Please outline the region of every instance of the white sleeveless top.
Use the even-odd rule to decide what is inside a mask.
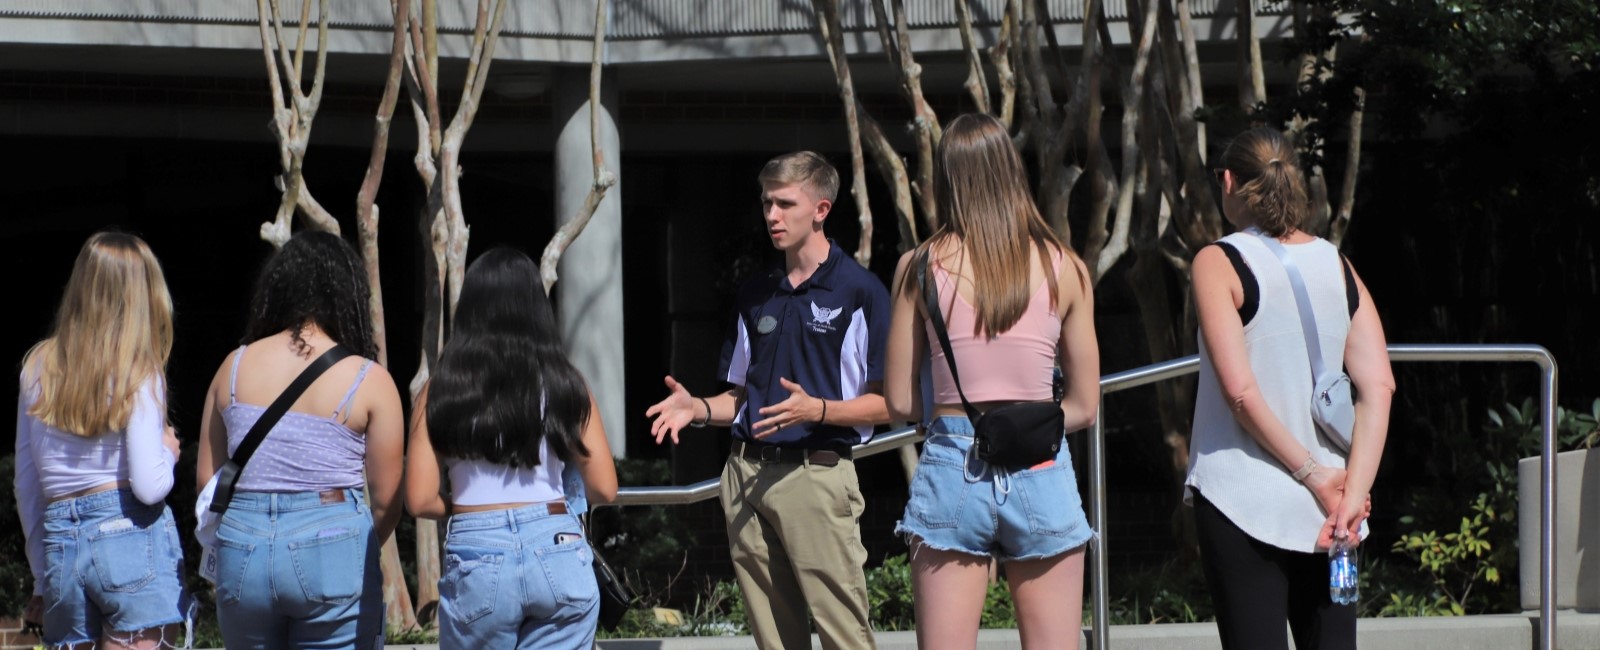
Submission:
[[[565,500],[562,477],[564,462],[552,451],[546,436],[540,442],[540,462],[538,466],[518,468],[482,460],[443,459],[448,470],[453,504],[459,506],[470,506],[512,503],[531,503]]]
[[[1200,365],[1184,503],[1192,504],[1191,488],[1195,488],[1233,523],[1252,538],[1289,551],[1315,552],[1318,533],[1326,518],[1311,491],[1293,479],[1291,473],[1241,427],[1223,393],[1203,336],[1198,336]],[[1293,292],[1281,261],[1261,240],[1252,234],[1236,233],[1222,239],[1236,248],[1257,279],[1259,290],[1259,309],[1244,329],[1246,351],[1260,391],[1270,409],[1319,465],[1343,469],[1347,461],[1317,433],[1309,412],[1313,386],[1310,364]],[[1342,263],[1336,247],[1320,238],[1309,243],[1283,245],[1301,272],[1313,306],[1326,368],[1341,368],[1350,321]],[[1363,522],[1361,533],[1364,539],[1368,530]]]

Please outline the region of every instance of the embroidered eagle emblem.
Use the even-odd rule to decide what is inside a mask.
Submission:
[[[831,309],[819,306],[812,302],[811,307],[814,322],[818,323],[829,324],[841,313],[843,306]]]

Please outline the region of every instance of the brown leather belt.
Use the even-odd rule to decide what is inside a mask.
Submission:
[[[733,453],[747,460],[768,463],[814,464],[825,466],[835,466],[842,460],[848,460],[852,457],[849,451],[810,449],[791,447],[784,447],[758,441],[743,441],[735,440]]]

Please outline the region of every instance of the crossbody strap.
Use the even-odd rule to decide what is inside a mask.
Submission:
[[[273,427],[313,382],[336,363],[353,354],[341,345],[336,345],[327,350],[302,371],[262,414],[229,459],[241,470],[233,475],[233,484],[226,486],[230,495],[243,469]]]
[[[1253,227],[1245,231],[1258,237],[1278,258],[1286,270],[1296,302],[1299,314],[1299,319],[1309,357],[1313,381],[1324,375],[1325,369],[1316,322],[1308,291],[1298,268],[1280,242]]]
[[[975,423],[981,414],[967,399],[962,389],[945,321],[938,303],[937,291],[931,271],[932,246],[924,250],[921,261],[917,268],[917,277],[922,289],[923,297],[927,313],[942,349],[953,380],[968,416]]]

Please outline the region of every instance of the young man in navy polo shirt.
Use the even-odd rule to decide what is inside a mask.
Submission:
[[[795,152],[769,160],[760,175],[764,217],[773,246],[785,253],[785,266],[744,283],[737,296],[738,317],[722,352],[721,377],[734,388],[711,397],[693,397],[669,375],[665,380],[671,395],[648,410],[658,444],[667,434],[676,442],[683,426],[730,425],[735,442],[722,476],[721,493],[733,561],[755,639],[761,648],[810,649],[808,603],[824,648],[873,648],[863,570],[866,555],[857,524],[864,507],[850,449],[870,437],[874,426],[889,419],[881,388],[890,299],[882,283],[824,235],[823,226],[839,187],[839,173],[817,153]]]

